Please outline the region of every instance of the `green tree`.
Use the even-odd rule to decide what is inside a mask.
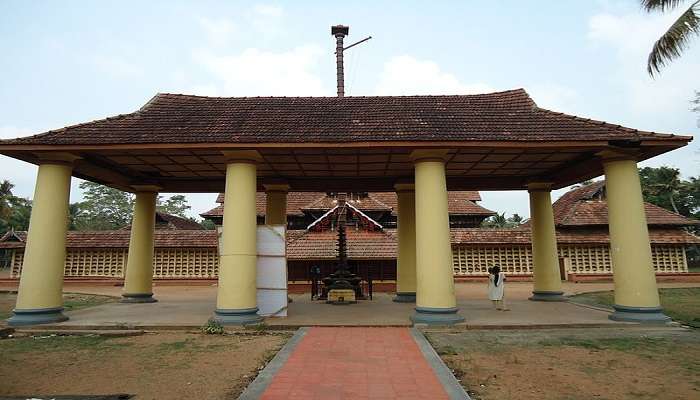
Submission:
[[[499,228],[508,227],[509,225],[508,219],[505,217],[505,213],[500,213],[502,214],[497,214],[486,219],[484,221],[482,224],[483,227],[492,228]]]
[[[11,229],[16,230],[27,230],[29,225],[29,219],[31,212],[31,202],[26,199],[14,196],[12,192],[13,184],[5,179],[0,185],[0,236]]]
[[[129,224],[131,220],[134,200],[134,196],[129,193],[92,182],[86,181],[81,183],[79,187],[84,191],[83,196],[83,200],[77,207],[81,211],[75,220],[70,223],[79,230],[102,230],[119,229]]]
[[[108,230],[121,228],[131,223],[134,203],[134,195],[130,193],[95,183],[86,181],[80,184],[80,188],[84,191],[82,202],[71,204],[69,224],[70,229],[83,230]],[[175,195],[167,198],[157,197],[157,210],[166,213],[186,217],[186,211],[191,208],[187,203],[185,195]]]
[[[161,212],[182,217],[187,218],[186,211],[192,208],[188,204],[186,197],[183,195],[175,195],[164,200],[159,196],[158,201],[157,210]]]
[[[680,178],[680,171],[675,168],[663,166],[658,168],[647,167],[640,169],[640,178],[645,198],[648,201],[661,206],[677,213],[680,213],[676,200],[681,200],[681,207],[684,207],[685,215],[689,214],[685,203],[679,198],[679,194],[682,184]]]
[[[683,52],[688,46],[692,37],[700,33],[700,0],[690,1],[688,9],[682,13],[663,35],[655,42],[648,57],[647,68],[648,73],[652,76],[659,73],[664,66],[675,59],[681,56]],[[668,12],[688,2],[683,0],[641,0],[642,7],[648,12]]]
[[[216,229],[216,226],[214,222],[208,219],[204,219],[199,223],[207,230],[212,230]]]
[[[513,227],[521,225],[524,221],[524,219],[516,213],[509,218],[508,217],[508,222],[511,227]]]
[[[12,193],[12,188],[15,186],[7,180],[4,180],[0,185],[0,219],[5,220],[10,217],[11,211],[11,198],[14,197]]]

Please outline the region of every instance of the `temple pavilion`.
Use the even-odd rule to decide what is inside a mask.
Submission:
[[[448,208],[448,191],[501,190],[526,190],[530,193],[533,300],[554,301],[563,300],[555,223],[550,191],[605,174],[605,192],[611,264],[615,283],[615,311],[610,318],[628,321],[668,321],[660,306],[648,229],[636,163],[686,145],[692,137],[642,131],[547,110],[537,106],[523,89],[481,95],[374,97],[301,97],[216,98],[159,93],[136,112],[54,130],[29,137],[0,141],[0,153],[39,165],[31,222],[26,241],[17,304],[9,323],[17,325],[64,321],[61,296],[66,252],[66,221],[72,175],[136,194],[136,203],[131,227],[123,296],[127,301],[152,302],[155,202],[158,192],[224,192],[224,203],[218,277],[217,318],[224,323],[235,324],[258,322],[256,298],[256,192],[266,193],[265,224],[287,226],[287,192],[396,192],[397,293],[416,296],[414,323],[448,324],[462,321],[456,310],[453,261]]]

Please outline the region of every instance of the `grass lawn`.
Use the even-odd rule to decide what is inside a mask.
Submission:
[[[119,300],[118,298],[110,296],[90,294],[70,293],[64,293],[63,296],[65,310],[70,311],[94,306]],[[12,314],[12,310],[15,306],[17,295],[13,293],[4,292],[0,294],[0,321],[9,318]]]
[[[700,388],[700,335],[697,330],[665,328],[610,328],[539,330],[439,331],[427,332],[428,338],[474,400],[516,399],[520,400],[659,399],[684,399],[699,398]]]
[[[289,337],[288,333],[261,332],[242,334],[214,335],[180,332],[160,332],[136,336],[112,338],[97,336],[59,336],[29,337],[0,340],[0,374],[3,382],[0,386],[0,397],[9,396],[88,395],[125,393],[134,394],[140,399],[235,399],[256,375],[258,370],[270,359]]]
[[[667,288],[659,290],[661,303],[665,313],[670,316],[673,320],[692,327],[700,328],[700,288]],[[614,296],[612,291],[606,291],[604,292],[595,292],[576,295],[571,297],[572,301],[584,304],[606,307],[611,307],[614,303]]]

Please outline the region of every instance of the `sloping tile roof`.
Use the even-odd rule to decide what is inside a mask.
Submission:
[[[326,197],[326,192],[289,192],[287,198],[287,215],[304,215],[302,210],[308,208],[308,205]],[[204,216],[223,216],[224,193],[219,193],[216,202],[220,204],[220,205],[199,215]],[[256,211],[258,216],[264,216],[266,208],[266,194],[263,192],[256,192]]]
[[[68,231],[66,238],[66,248],[128,248],[130,237],[130,231],[126,230],[112,230],[110,231]],[[217,231],[213,230],[167,230],[156,230],[154,235],[155,243],[155,247],[173,247],[177,248],[194,247],[218,247]],[[13,248],[24,247],[26,240],[26,232],[15,232],[21,238],[21,242],[0,240],[0,248]]]
[[[195,221],[185,218],[161,212],[156,212],[155,225],[155,230],[202,230],[205,228]],[[128,225],[120,229],[129,231],[132,225]]]
[[[395,239],[391,234],[384,232],[370,232],[347,229],[348,257],[352,259],[395,259],[397,244]],[[305,231],[293,240],[288,240],[287,247],[287,259],[294,260],[336,259],[337,254],[337,232],[333,231],[314,232],[310,231]]]
[[[337,250],[336,232],[330,231],[317,232],[302,230],[288,230],[287,235],[287,252],[289,260],[335,259]],[[349,229],[348,234],[348,252],[350,259],[392,259],[396,258],[397,239],[395,230],[391,230],[368,232]],[[520,227],[507,229],[461,228],[451,228],[451,241],[453,245],[457,244],[478,246],[519,245],[531,245],[530,229]],[[164,230],[155,232],[155,246],[160,248],[199,247],[218,248],[218,233],[213,230]],[[69,231],[67,235],[67,248],[128,248],[129,240],[129,231]],[[608,230],[599,228],[557,229],[557,240],[559,244],[580,245],[609,244]],[[653,228],[649,230],[651,244],[700,244],[700,238],[680,229],[663,229]],[[17,241],[7,233],[0,239],[0,249],[24,248],[26,239],[26,232],[19,231],[14,233],[21,241]]]
[[[337,204],[324,192],[289,192],[287,198],[287,215],[303,215],[303,210],[329,210]],[[481,199],[478,191],[449,191],[448,196],[448,211],[452,214],[485,215],[495,215],[495,213],[475,203]],[[397,197],[395,192],[369,192],[368,197],[359,201],[355,200],[348,201],[361,211],[391,211],[394,215],[397,205]],[[265,212],[266,198],[265,193],[259,192],[256,195],[256,208],[259,216],[264,216]],[[223,206],[221,205],[201,214],[202,217],[215,217],[223,215]],[[222,204],[225,196],[221,192],[217,198],[217,202]]]
[[[467,244],[477,246],[484,245],[531,244],[531,231],[527,228],[517,228],[492,229],[476,228],[451,228],[451,240],[453,244]],[[595,228],[579,228],[575,229],[557,229],[556,234],[558,244],[582,245],[589,244],[609,244],[609,235],[607,229]],[[655,244],[700,244],[700,238],[680,229],[655,229],[649,229],[650,243]]]
[[[570,191],[561,196],[553,205],[554,218],[556,226],[577,226],[608,225],[608,214],[607,203],[604,198],[605,181],[600,181]],[[645,202],[644,204],[648,226],[678,226],[699,225],[700,221],[685,217],[652,204]]]
[[[224,98],[159,93],[138,111],[101,120],[76,125],[28,137],[1,141],[2,144],[85,144],[210,143],[326,143],[404,141],[547,141],[567,140],[586,141],[629,140],[671,140],[688,141],[689,138],[641,131],[539,108],[522,88],[490,94],[443,96],[311,97],[258,97]]]
[[[202,230],[204,229],[200,224],[195,221],[185,218],[170,214],[160,212],[156,212],[156,229],[168,229],[191,230]],[[159,226],[158,222],[162,222],[164,226]]]

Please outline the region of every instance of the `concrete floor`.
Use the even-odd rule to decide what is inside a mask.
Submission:
[[[150,304],[133,304],[111,303],[82,310],[67,312],[70,320],[56,326],[81,328],[118,326],[139,327],[200,327],[211,316],[216,304],[216,287],[170,286],[156,287],[154,293],[159,302]],[[511,311],[505,312],[494,311],[486,296],[486,286],[482,283],[456,283],[456,290],[460,312],[464,316],[468,327],[515,327],[599,325],[620,325],[609,320],[607,312],[565,303],[545,303],[528,301],[532,283],[510,283],[506,286],[508,303]],[[316,301],[310,301],[308,295],[291,295],[293,302],[289,304],[288,317],[267,318],[266,324],[278,326],[368,326],[372,325],[399,326],[410,325],[409,317],[412,313],[414,305],[391,302],[391,294],[377,293],[372,301],[363,301],[353,305],[335,306]],[[585,283],[579,284],[565,283],[564,290],[569,294],[612,289],[612,283]],[[119,296],[121,287],[102,286],[88,287],[66,285],[65,292],[95,293]],[[661,283],[659,287],[679,287],[698,286],[698,283]]]

